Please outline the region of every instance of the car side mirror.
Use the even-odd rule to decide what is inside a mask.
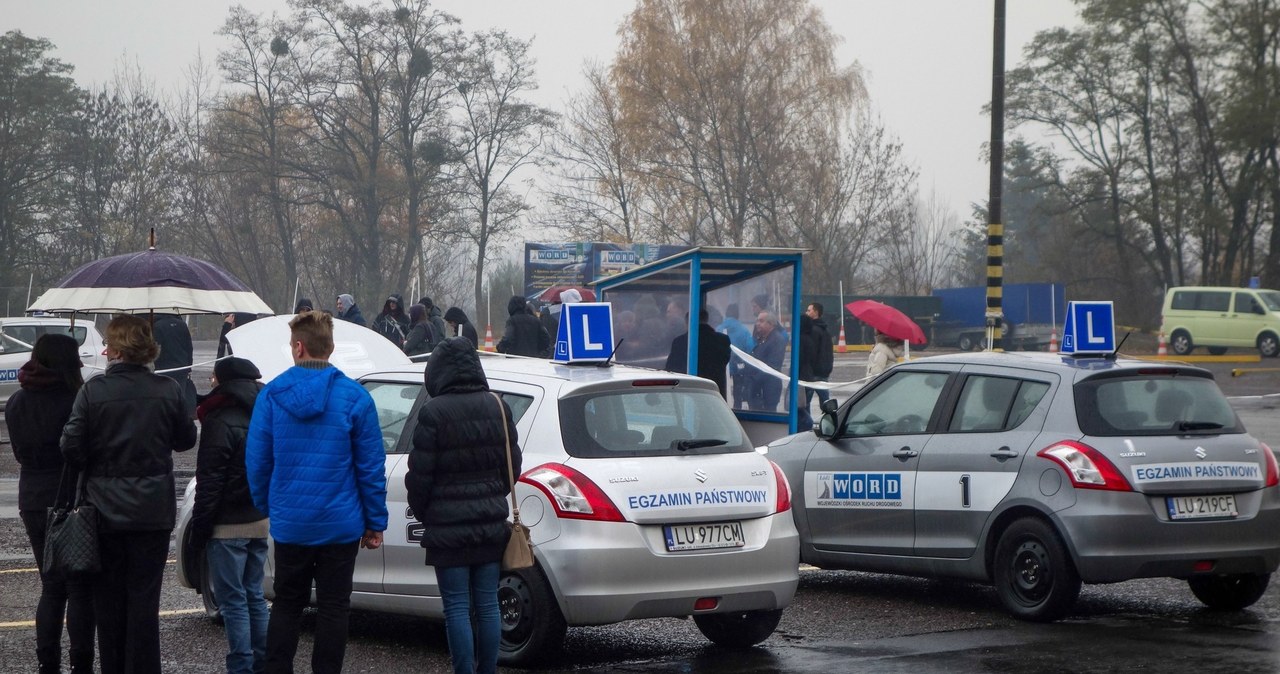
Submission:
[[[831,439],[837,434],[838,426],[836,415],[834,411],[830,411],[823,414],[813,429],[816,436],[822,439]]]
[[[837,400],[833,398],[829,398],[820,402],[820,410],[825,414],[833,414],[838,410],[839,404]]]

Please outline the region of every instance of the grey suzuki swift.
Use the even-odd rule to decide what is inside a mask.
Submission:
[[[979,353],[930,357],[899,365],[881,375],[839,407],[829,400],[817,428],[777,440],[765,450],[794,486],[793,516],[801,537],[801,560],[817,567],[977,580],[993,584],[1004,606],[1017,617],[1044,622],[1062,617],[1074,604],[1082,583],[1108,583],[1147,577],[1185,578],[1196,597],[1211,608],[1240,609],[1259,600],[1280,560],[1280,478],[1274,453],[1245,430],[1208,371],[1188,365],[1038,353]]]

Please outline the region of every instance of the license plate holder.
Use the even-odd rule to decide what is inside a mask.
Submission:
[[[1234,495],[1226,494],[1216,495],[1174,496],[1166,497],[1166,505],[1170,520],[1223,519],[1229,519],[1236,518],[1239,514]]]
[[[683,551],[740,548],[745,546],[745,538],[741,523],[737,521],[723,522],[663,525],[665,548],[671,552]]]

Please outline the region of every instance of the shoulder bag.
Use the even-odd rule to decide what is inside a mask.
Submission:
[[[44,553],[44,575],[58,579],[75,579],[97,574],[102,570],[98,537],[98,513],[95,507],[84,502],[86,472],[81,470],[76,485],[74,497],[70,503],[63,501],[60,487],[55,505],[47,509],[47,523]],[[64,474],[70,467],[64,465]]]
[[[511,501],[512,521],[510,525],[511,534],[503,555],[501,567],[504,570],[516,570],[533,567],[535,561],[528,527],[521,522],[514,492],[514,480],[511,443],[507,423],[506,408],[498,394],[491,392],[499,405],[504,435],[509,481],[509,493]]]

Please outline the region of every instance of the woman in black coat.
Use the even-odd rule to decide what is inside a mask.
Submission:
[[[5,419],[14,455],[20,465],[19,482],[19,513],[27,532],[37,565],[40,569],[41,591],[36,612],[36,653],[40,673],[60,673],[61,637],[65,613],[70,646],[70,663],[72,673],[92,672],[94,656],[92,588],[88,581],[65,581],[45,575],[43,555],[47,521],[46,508],[53,506],[60,492],[64,503],[72,500],[76,474],[69,474],[60,486],[64,462],[59,447],[60,438],[77,393],[83,383],[77,343],[71,336],[45,333],[35,342],[31,358],[19,371],[20,389],[9,398],[5,410]]]
[[[159,631],[160,592],[177,508],[172,452],[190,449],[197,440],[196,427],[186,410],[181,387],[173,380],[153,373],[149,368],[159,351],[147,320],[133,314],[114,317],[106,328],[106,353],[109,363],[105,373],[86,382],[77,395],[60,443],[65,461],[86,471],[86,500],[98,509],[102,571],[93,584],[101,673],[158,674],[161,670]]]
[[[422,544],[426,551],[426,564],[434,566],[443,601],[448,641],[455,672],[493,673],[496,668],[501,629],[497,598],[500,562],[510,535],[507,521],[509,487],[513,475],[520,475],[521,456],[510,408],[490,391],[474,344],[465,338],[453,337],[439,344],[429,359],[424,382],[430,397],[419,413],[405,479],[409,505],[416,519],[424,524]],[[510,445],[510,469],[507,455],[508,437]]]

